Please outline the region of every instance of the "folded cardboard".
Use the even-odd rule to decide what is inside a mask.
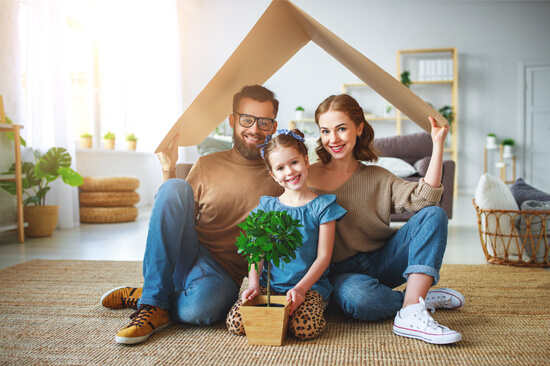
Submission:
[[[274,0],[249,33],[222,67],[175,123],[157,148],[156,152],[166,150],[176,134],[180,133],[179,146],[189,146],[198,144],[214,130],[231,112],[231,108],[233,95],[246,85],[258,84],[262,85],[301,49],[311,40],[332,56],[399,110],[422,128],[429,132],[431,127],[427,116],[433,116],[441,127],[447,123],[446,119],[400,82],[288,0]]]

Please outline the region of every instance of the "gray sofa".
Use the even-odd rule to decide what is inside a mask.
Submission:
[[[432,142],[430,134],[424,132],[420,133],[410,134],[375,139],[375,147],[379,150],[381,157],[395,157],[403,160],[415,167],[418,173],[409,177],[403,178],[410,181],[417,181],[425,175],[432,151]],[[449,219],[452,219],[454,180],[455,172],[455,162],[450,160],[443,161],[442,182],[445,188],[441,201],[439,204],[445,211]],[[177,177],[182,179],[186,178],[192,166],[192,163],[182,163],[177,165]],[[403,222],[408,220],[414,214],[408,212],[403,214],[394,214],[391,218],[392,222]]]
[[[403,178],[410,181],[418,181],[425,176],[428,165],[431,157],[433,144],[430,134],[423,132],[382,138],[376,138],[374,144],[379,151],[381,157],[393,157],[401,159],[407,162],[415,167],[418,173],[409,177]],[[441,181],[444,187],[444,191],[440,203],[437,205],[444,209],[449,219],[452,218],[453,209],[455,166],[455,162],[451,160],[445,160],[443,163],[442,177]],[[403,214],[394,214],[391,218],[392,222],[403,222],[408,220],[414,214],[408,212]]]

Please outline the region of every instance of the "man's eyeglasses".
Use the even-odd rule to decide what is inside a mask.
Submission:
[[[253,126],[257,121],[257,125],[260,130],[267,131],[271,130],[275,121],[276,120],[268,118],[262,117],[256,117],[251,115],[245,114],[241,114],[234,111],[235,114],[239,116],[239,123],[242,127],[249,128]]]

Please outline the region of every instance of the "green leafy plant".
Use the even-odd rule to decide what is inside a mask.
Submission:
[[[450,126],[454,120],[454,118],[453,107],[446,105],[441,108],[438,111],[447,121],[449,124]]]
[[[93,135],[89,133],[84,133],[79,136],[82,138],[89,138],[93,137]]]
[[[488,133],[487,136],[490,137],[496,137],[496,134],[494,133]]]
[[[129,141],[136,141],[138,140],[136,136],[132,133],[130,135],[129,133],[126,137],[126,140]]]
[[[410,79],[410,72],[407,70],[406,70],[401,73],[401,83],[408,88],[409,88],[412,83]]]
[[[78,173],[70,168],[71,162],[71,156],[65,148],[57,147],[52,147],[42,156],[38,150],[31,149],[36,162],[22,162],[22,173],[26,175],[22,180],[23,192],[26,197],[23,202],[24,206],[31,204],[38,205],[45,205],[45,199],[47,192],[52,188],[48,185],[61,176],[64,183],[74,186],[79,186],[83,184],[83,177]],[[0,182],[0,187],[11,194],[16,195],[16,182]],[[8,171],[0,174],[4,175],[9,174],[15,174],[15,162]]]
[[[115,133],[108,131],[108,132],[104,134],[103,139],[109,140],[113,140],[117,138],[116,137]]]
[[[267,269],[267,306],[270,306],[270,281],[271,261],[277,267],[284,266],[283,262],[287,263],[296,258],[296,251],[302,244],[303,238],[298,228],[303,226],[299,220],[294,220],[287,212],[281,211],[267,211],[259,210],[250,214],[245,221],[237,225],[246,232],[244,234],[242,231],[235,244],[238,248],[238,252],[247,258],[249,272],[253,264],[258,271],[258,263],[264,260],[264,265]]]
[[[10,132],[6,132],[6,136],[9,140],[14,141],[14,132],[8,131]],[[26,141],[20,135],[20,145],[24,147],[26,147]],[[13,125],[13,121],[11,121],[6,115],[5,117],[6,123],[9,124]]]
[[[297,108],[296,106],[296,111],[304,111],[304,108],[300,106],[298,106]]]
[[[515,146],[515,140],[513,139],[504,139],[501,143],[502,145],[506,145]]]

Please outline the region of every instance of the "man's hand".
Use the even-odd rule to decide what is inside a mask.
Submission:
[[[172,142],[167,149],[156,154],[158,157],[162,166],[162,170],[165,172],[169,172],[173,171],[175,172],[177,160],[178,160],[178,147],[179,147],[178,143],[180,135],[178,134],[173,138]]]

